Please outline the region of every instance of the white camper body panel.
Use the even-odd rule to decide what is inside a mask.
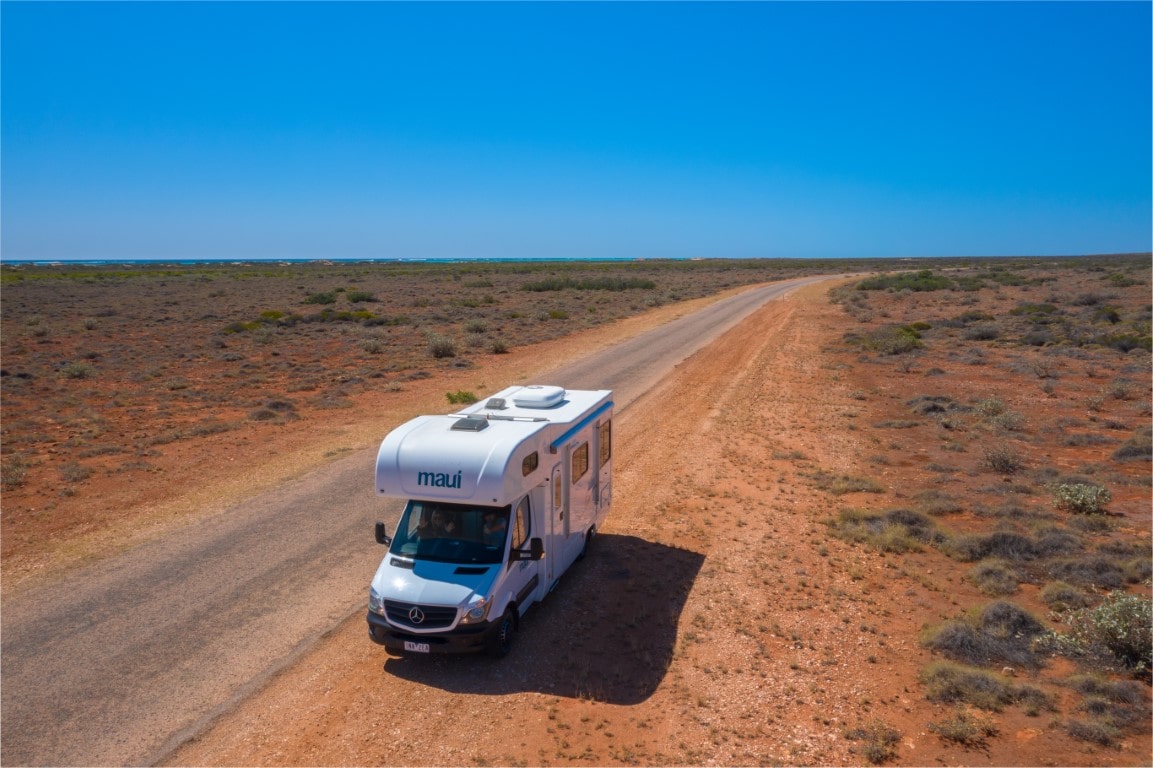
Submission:
[[[372,640],[398,650],[443,651],[477,649],[476,627],[467,627],[471,640],[462,649],[452,636],[458,622],[478,599],[486,602],[490,622],[512,606],[516,617],[549,592],[572,563],[581,555],[592,532],[601,527],[611,505],[611,445],[612,393],[608,390],[583,391],[541,386],[511,387],[452,415],[418,417],[393,430],[381,443],[376,462],[376,491],[380,495],[410,500],[406,512],[372,585],[369,619]],[[473,567],[467,562],[422,562],[417,546],[403,546],[405,532],[400,530],[414,505],[437,503],[500,509],[509,517],[510,529],[495,567]],[[406,620],[397,607],[440,612],[457,609],[457,621],[430,630]],[[544,552],[539,560],[527,559],[528,543],[540,538]],[[424,636],[436,636],[437,642],[418,642]],[[460,531],[461,539],[480,534]],[[464,515],[474,526],[476,515]]]

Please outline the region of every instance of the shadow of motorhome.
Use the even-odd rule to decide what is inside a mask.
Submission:
[[[652,696],[669,668],[676,646],[678,623],[688,594],[705,559],[701,554],[629,536],[602,534],[595,539],[587,557],[568,571],[550,597],[524,615],[511,655],[498,661],[481,656],[390,657],[384,664],[385,673],[451,692],[475,694],[504,694],[528,691],[615,704],[636,704]]]

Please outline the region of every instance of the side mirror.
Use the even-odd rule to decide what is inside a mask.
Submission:
[[[544,555],[543,539],[539,538],[532,538],[529,543],[529,550],[515,549],[510,549],[510,561],[528,560],[537,561],[541,560]]]
[[[374,535],[377,543],[386,546],[391,544],[391,538],[386,534],[385,524],[379,521],[375,523]]]

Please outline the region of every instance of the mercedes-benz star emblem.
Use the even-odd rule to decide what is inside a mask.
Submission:
[[[413,624],[421,624],[425,619],[425,613],[418,607],[414,607],[409,610],[408,617]]]

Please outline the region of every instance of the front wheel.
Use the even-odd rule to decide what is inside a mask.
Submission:
[[[513,637],[516,626],[513,606],[509,606],[498,622],[498,626],[491,638],[487,650],[488,654],[495,658],[502,658],[507,656],[512,647]]]

